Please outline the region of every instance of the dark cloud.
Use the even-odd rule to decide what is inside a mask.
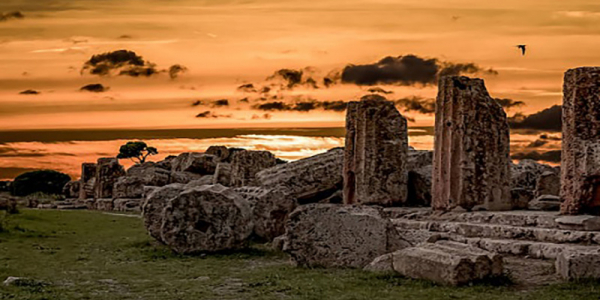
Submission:
[[[304,100],[296,101],[292,103],[286,103],[281,101],[277,101],[258,104],[252,107],[255,109],[266,111],[288,111],[307,112],[319,109],[329,111],[342,112],[346,110],[347,106],[347,102],[341,101],[325,101],[321,102],[313,99]]]
[[[327,101],[321,102],[321,107],[325,110],[340,112],[342,112],[346,110],[348,105],[348,103],[340,100],[336,101]]]
[[[29,89],[27,90],[22,91],[18,94],[25,95],[36,95],[40,94],[40,92],[35,90]]]
[[[405,112],[417,112],[423,114],[431,114],[435,113],[435,99],[428,99],[415,96],[399,99],[394,101],[397,107],[401,110]]]
[[[109,90],[109,87],[106,87],[101,84],[89,84],[80,88],[81,91],[85,91],[98,93],[105,92]]]
[[[283,102],[268,102],[270,103],[266,103],[255,105],[254,107],[255,109],[267,111],[282,111],[291,110],[291,106]]]
[[[216,114],[210,111],[205,111],[196,115],[196,118],[230,118],[233,116],[231,115],[222,115]]]
[[[254,84],[250,83],[246,84],[244,84],[237,87],[237,90],[242,92],[253,93],[257,92],[256,88],[255,88]]]
[[[118,75],[123,75],[135,77],[148,77],[160,72],[153,63],[144,60],[143,58],[132,51],[124,50],[118,50],[116,51],[108,52],[92,56],[84,65],[81,72],[88,72],[93,75],[107,76],[114,72],[118,72]]]
[[[494,74],[497,72],[490,70],[486,70],[475,64],[471,63],[466,64],[445,62],[440,61],[434,58],[429,59],[419,57],[415,55],[407,55],[403,56],[395,57],[388,56],[373,64],[357,65],[349,65],[344,68],[341,75],[341,79],[343,83],[351,83],[359,85],[374,85],[378,84],[399,85],[412,85],[419,84],[426,85],[435,84],[439,76],[449,75],[472,74],[482,72]]]
[[[192,105],[193,106],[197,106],[205,104],[202,102],[204,101],[198,100],[197,100],[193,102]]]
[[[531,143],[526,147],[531,148],[536,148],[541,147],[547,144],[548,144],[549,141],[544,139],[538,139]]]
[[[5,21],[13,20],[18,19],[24,19],[25,17],[25,15],[19,11],[14,11],[12,12],[4,13],[0,13],[0,22]]]
[[[181,74],[187,72],[188,70],[186,67],[179,64],[174,64],[176,65],[173,65],[169,68],[168,73],[171,79],[175,79],[176,78]]]
[[[239,98],[238,103],[249,103],[249,99],[247,98],[242,98],[244,99],[240,99]]]
[[[526,104],[522,101],[516,101],[511,99],[505,98],[497,98],[495,99],[505,110],[509,110],[516,107],[521,107],[525,105]]]
[[[393,92],[394,91],[389,91],[382,89],[384,88],[378,87],[373,87],[375,88],[370,88],[369,87],[368,92],[373,93],[388,94],[392,94]]]
[[[277,71],[270,77],[268,79],[282,78],[283,80],[287,82],[287,88],[291,89],[298,85],[302,83],[302,81],[303,71],[299,70],[287,69],[281,69]]]
[[[511,158],[514,159],[518,160],[529,159],[540,161],[544,161],[548,162],[559,163],[561,160],[561,150],[553,150],[546,152],[540,153],[536,151],[529,152],[525,153],[517,153],[512,155]]]
[[[511,128],[516,129],[532,129],[539,130],[560,131],[562,124],[562,106],[558,105],[553,106],[536,113],[526,116],[519,113],[509,119],[509,123]]]
[[[226,99],[220,99],[212,102],[212,106],[214,107],[218,107],[229,106],[229,101]]]

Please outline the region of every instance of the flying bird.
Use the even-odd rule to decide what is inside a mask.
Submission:
[[[516,47],[520,49],[522,53],[523,57],[525,55],[526,51],[526,45],[517,45]]]

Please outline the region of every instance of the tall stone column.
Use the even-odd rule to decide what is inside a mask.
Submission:
[[[112,198],[113,190],[114,185],[119,177],[125,176],[125,171],[122,165],[120,165],[117,158],[111,157],[106,158],[99,158],[98,160],[96,172],[95,195],[96,199],[108,198]]]
[[[563,100],[562,129],[563,133],[561,163],[561,190],[560,194],[562,201],[561,210],[562,214],[600,214],[600,67],[585,67],[568,70],[565,74],[563,91],[564,95]]]
[[[94,187],[95,181],[94,179],[96,175],[96,163],[82,163],[82,169],[80,181],[81,181],[80,188],[79,199],[84,199],[93,198],[94,194]]]
[[[449,210],[459,206],[465,209],[481,208],[489,210],[511,210],[510,191],[509,129],[506,114],[498,103],[488,94],[483,80],[456,76],[448,76],[440,79],[436,107],[432,197],[433,208],[437,210]]]
[[[360,102],[349,102],[346,119],[346,134],[343,175],[344,179],[344,204],[368,204],[388,206],[404,204],[407,199],[407,191],[408,171],[407,167],[408,147],[407,120],[396,109],[394,103],[382,97],[370,95],[363,97]]]

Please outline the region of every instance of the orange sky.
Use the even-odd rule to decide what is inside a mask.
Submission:
[[[218,1],[76,0],[40,1],[36,0],[3,0],[0,4],[0,13],[18,9],[26,15],[25,19],[0,22],[0,129],[62,128],[156,128],[298,126],[342,126],[345,113],[317,111],[308,112],[273,112],[270,119],[251,119],[254,114],[263,115],[248,104],[236,103],[246,95],[235,90],[242,83],[262,84],[276,69],[314,67],[317,74],[324,75],[333,70],[341,70],[345,65],[373,63],[384,57],[410,54],[457,63],[473,62],[483,67],[497,70],[499,75],[482,75],[492,96],[523,101],[528,105],[521,109],[527,114],[560,103],[563,71],[572,67],[597,64],[600,27],[600,5],[593,1],[507,1],[437,0],[433,1],[381,0],[364,1],[342,0],[305,1],[275,0]],[[91,55],[119,49],[132,50],[162,68],[175,64],[185,65],[190,70],[174,81],[164,74],[148,78],[102,77],[79,73],[81,68]],[[345,83],[329,89],[287,91],[290,96],[310,96],[319,100],[353,100],[365,94],[367,88]],[[392,98],[411,96],[435,97],[436,87],[379,86],[393,91]],[[225,108],[191,107],[193,100],[230,99],[231,105]],[[111,88],[108,92],[96,94],[77,91],[82,86],[91,83],[101,83]],[[432,125],[432,115],[411,115],[418,125]],[[206,110],[228,117],[200,119],[194,116]],[[515,44],[529,44],[528,54],[522,58]],[[25,89],[39,90],[41,95],[18,95]]]

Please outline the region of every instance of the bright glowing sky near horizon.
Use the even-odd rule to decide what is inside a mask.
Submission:
[[[257,127],[324,127],[343,126],[345,113],[320,103],[334,104],[358,99],[376,87],[389,92],[383,95],[391,100],[403,99],[425,101],[435,98],[437,92],[435,81],[422,78],[416,81],[386,80],[386,74],[373,75],[361,69],[352,73],[362,79],[380,78],[374,82],[339,79],[347,66],[383,67],[375,64],[383,58],[413,55],[424,61],[434,58],[437,69],[473,63],[476,69],[461,68],[470,76],[483,77],[492,97],[522,101],[526,105],[509,109],[509,115],[519,112],[531,114],[561,102],[563,71],[574,67],[598,64],[600,40],[600,3],[591,0],[556,1],[542,0],[520,1],[430,0],[332,0],[310,1],[284,0],[170,0],[1,0],[0,15],[19,10],[25,18],[6,17],[0,23],[0,130],[110,128],[234,128]],[[113,72],[105,76],[93,75],[82,67],[93,55],[121,49],[133,51],[160,71],[178,63],[188,69],[173,79],[165,71],[151,76],[130,77]],[[413,109],[402,113],[411,119],[410,126],[431,126],[434,120],[431,113]],[[303,81],[291,88],[289,82],[272,75],[279,69],[303,70]],[[410,65],[399,63],[393,70],[412,74],[420,72],[423,64]],[[87,84],[101,84],[109,89],[100,93],[80,91]],[[517,44],[527,44],[527,54],[522,56]],[[255,91],[237,89],[243,84],[252,84]],[[327,88],[323,81],[325,77],[335,79]],[[0,168],[16,167],[5,162],[0,161]],[[36,90],[36,95],[19,94],[26,90]],[[259,93],[265,86],[271,89],[268,93]],[[314,79],[317,86],[307,83],[308,78]],[[227,98],[227,105],[215,101]]]

